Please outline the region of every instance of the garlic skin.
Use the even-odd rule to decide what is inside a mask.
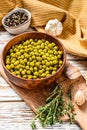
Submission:
[[[78,90],[75,95],[75,98],[74,99],[77,105],[81,105],[80,106],[84,104],[86,100],[84,95],[81,90]]]
[[[46,25],[45,27],[45,31],[50,34],[54,36],[57,36],[61,34],[63,30],[63,27],[61,22],[57,19],[52,19],[54,20],[49,20]]]

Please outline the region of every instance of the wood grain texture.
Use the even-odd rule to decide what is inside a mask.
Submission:
[[[78,69],[70,64],[68,64],[70,63],[66,64],[66,67],[63,73],[57,81],[58,83],[62,81],[64,81],[63,86],[62,84],[62,89],[65,95],[66,99],[68,98],[67,95],[68,89],[69,91],[69,87],[72,83],[73,84],[72,93],[71,91],[72,96],[72,100],[75,105],[74,104],[75,108],[76,117],[75,119],[76,121],[80,126],[83,130],[87,130],[87,124],[86,126],[87,118],[85,114],[87,113],[87,106],[86,102],[82,107],[79,107],[75,104],[74,99],[75,94],[78,90],[82,90],[84,93],[87,99],[87,93],[86,95],[87,90],[86,86],[87,87],[84,79],[81,75]],[[34,112],[36,112],[40,106],[44,105],[45,103],[45,101],[49,94],[52,90],[55,87],[53,86],[48,86],[47,88],[47,86],[43,88],[40,88],[29,90],[24,89],[20,87],[16,86],[9,81],[4,72],[3,69],[2,64],[0,67],[1,69],[2,67],[1,72],[2,76],[4,77],[11,86],[23,99],[28,105],[29,106],[31,107]],[[70,70],[69,75],[67,75],[67,71]],[[84,123],[83,121],[84,118]],[[75,76],[72,76],[73,75]]]
[[[0,115],[2,112],[3,114],[3,116],[0,116],[0,129],[3,130],[15,130],[17,127],[17,130],[23,129],[24,130],[31,130],[30,123],[28,123],[32,121],[33,117],[33,115],[31,119],[31,120],[27,120],[27,114],[25,116],[25,117],[26,122],[25,123],[22,116],[21,118],[21,114],[25,113],[23,112],[27,113],[27,110],[28,108],[29,116],[31,116],[31,113],[33,113],[33,111],[29,111],[30,109],[30,107],[27,107],[27,109],[26,108],[26,104],[23,102],[21,102],[21,99],[19,102],[19,97],[14,91],[13,94],[12,98],[10,94],[9,96],[7,92],[5,93],[3,92],[3,94],[1,90],[0,92],[0,94],[3,96],[0,96],[1,100],[0,104],[0,108],[2,107],[2,109],[0,109]],[[41,124],[37,122],[38,128],[38,130],[48,130],[46,129],[50,130],[48,129],[53,130],[67,130],[65,129],[70,130],[82,130],[75,124],[69,125],[69,123],[68,122],[63,124],[56,124],[55,126],[46,128],[44,129],[39,125]],[[1,78],[1,82],[4,82],[2,83],[4,84],[0,84],[1,85],[0,88],[1,89],[1,87],[3,91],[7,88],[9,93],[11,93],[11,91],[13,91],[4,79],[2,80]],[[14,106],[15,119],[16,117],[16,113],[19,114],[19,118],[22,120],[19,122],[15,122],[14,120],[14,116],[10,113],[12,113],[11,111],[11,107]],[[75,60],[73,56],[69,56],[69,54],[68,57],[69,57],[73,60],[73,63],[76,67],[77,65],[75,62],[74,64],[74,60]],[[5,115],[7,115],[10,114],[10,117],[6,117],[5,120],[3,120]],[[82,68],[84,68],[83,66],[81,69],[81,73],[85,71],[83,70],[82,72]],[[6,96],[7,98],[4,99],[6,99],[3,103],[4,98]],[[21,104],[23,107],[22,111],[21,109]],[[78,64],[79,57],[78,58],[77,62]],[[15,102],[15,96],[17,100]],[[18,105],[12,105],[14,104],[20,104]],[[9,123],[10,118],[11,120]],[[2,81],[4,80],[5,82]],[[3,111],[8,111],[6,112]],[[7,85],[8,87],[6,87]]]
[[[27,106],[25,102],[21,99],[10,86],[2,76],[0,74],[0,130],[16,130],[14,129],[21,130],[31,130],[30,124],[34,116],[34,114],[32,110],[31,110],[29,106]],[[67,60],[73,65],[74,65],[79,68],[80,71],[84,78],[87,70],[87,60],[86,58],[76,57],[78,56],[68,55],[67,53]],[[37,130],[81,130],[81,128],[80,128],[75,124],[70,125],[68,122],[61,124],[56,124],[56,125],[52,127],[48,127],[43,129],[40,124],[41,123],[37,122],[38,128]],[[9,35],[9,33],[5,31],[1,32],[0,33],[0,55],[2,51],[2,50],[5,45],[13,36],[14,35]],[[30,29],[26,31],[32,31]],[[1,71],[1,67],[0,69]]]
[[[31,125],[32,120],[34,116],[34,114],[30,108],[25,104],[27,103],[21,102],[0,102],[0,130],[16,130],[14,129],[21,130],[32,130],[30,125]],[[67,130],[80,130],[80,128],[75,124],[70,125],[68,121],[68,123],[58,124],[57,124],[52,127],[50,126],[51,127],[42,128],[40,123],[41,122],[37,121],[37,126],[38,126],[37,130],[66,130],[67,127]]]

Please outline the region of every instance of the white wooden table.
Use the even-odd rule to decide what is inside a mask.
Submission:
[[[31,130],[31,126],[30,125],[34,116],[34,114],[33,112],[21,98],[22,97],[19,97],[9,85],[3,78],[0,74],[0,130]],[[85,59],[80,57],[72,56],[68,54],[67,53],[67,58],[71,63],[79,68],[83,76],[85,76],[87,68],[87,61],[86,57]],[[69,123],[57,124],[52,127],[42,128],[39,122],[37,122],[38,130],[81,130],[80,127],[75,124],[71,125]],[[9,34],[9,33],[5,31],[1,31],[0,34],[0,55],[2,51],[2,50],[5,45],[13,36]]]

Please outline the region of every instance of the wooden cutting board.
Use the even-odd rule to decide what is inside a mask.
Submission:
[[[73,66],[69,63],[67,63],[65,69],[63,73],[60,77],[56,82],[58,82],[58,83],[64,80],[62,87],[62,89],[66,97],[66,99],[68,99],[67,95],[67,91],[68,92],[70,88],[69,88],[72,83],[73,86],[71,90],[71,92],[72,100],[74,105],[74,109],[76,114],[75,119],[76,123],[83,129],[81,130],[87,130],[87,88],[85,80],[78,69],[79,68],[77,68]],[[54,86],[50,86],[42,88],[34,89],[30,90],[24,89],[20,87],[16,86],[9,81],[4,72],[1,62],[1,59],[0,61],[0,72],[1,74],[4,78],[10,85],[20,97],[22,97],[25,102],[26,102],[29,107],[31,107],[34,112],[36,112],[39,107],[45,104],[46,99],[51,91],[54,89]],[[86,98],[86,102],[85,104],[81,106],[77,106],[74,101],[74,99],[75,93],[79,90],[83,91],[84,94]],[[67,121],[67,118],[63,119],[66,121]]]

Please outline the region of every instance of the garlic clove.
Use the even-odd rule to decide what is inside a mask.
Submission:
[[[54,23],[57,24],[58,24],[59,20],[58,19],[54,19]]]
[[[45,28],[46,31],[49,31],[50,27],[50,24],[47,24],[47,26]]]
[[[59,35],[62,33],[63,29],[62,23],[60,21],[57,25],[56,34]]]
[[[54,20],[50,20],[46,23],[52,25],[53,21]]]
[[[80,90],[78,90],[75,95],[74,99],[77,105],[83,105],[84,104],[86,100],[84,95],[82,91]]]
[[[52,23],[52,25],[57,25],[58,24],[58,20],[56,19],[54,19]]]

